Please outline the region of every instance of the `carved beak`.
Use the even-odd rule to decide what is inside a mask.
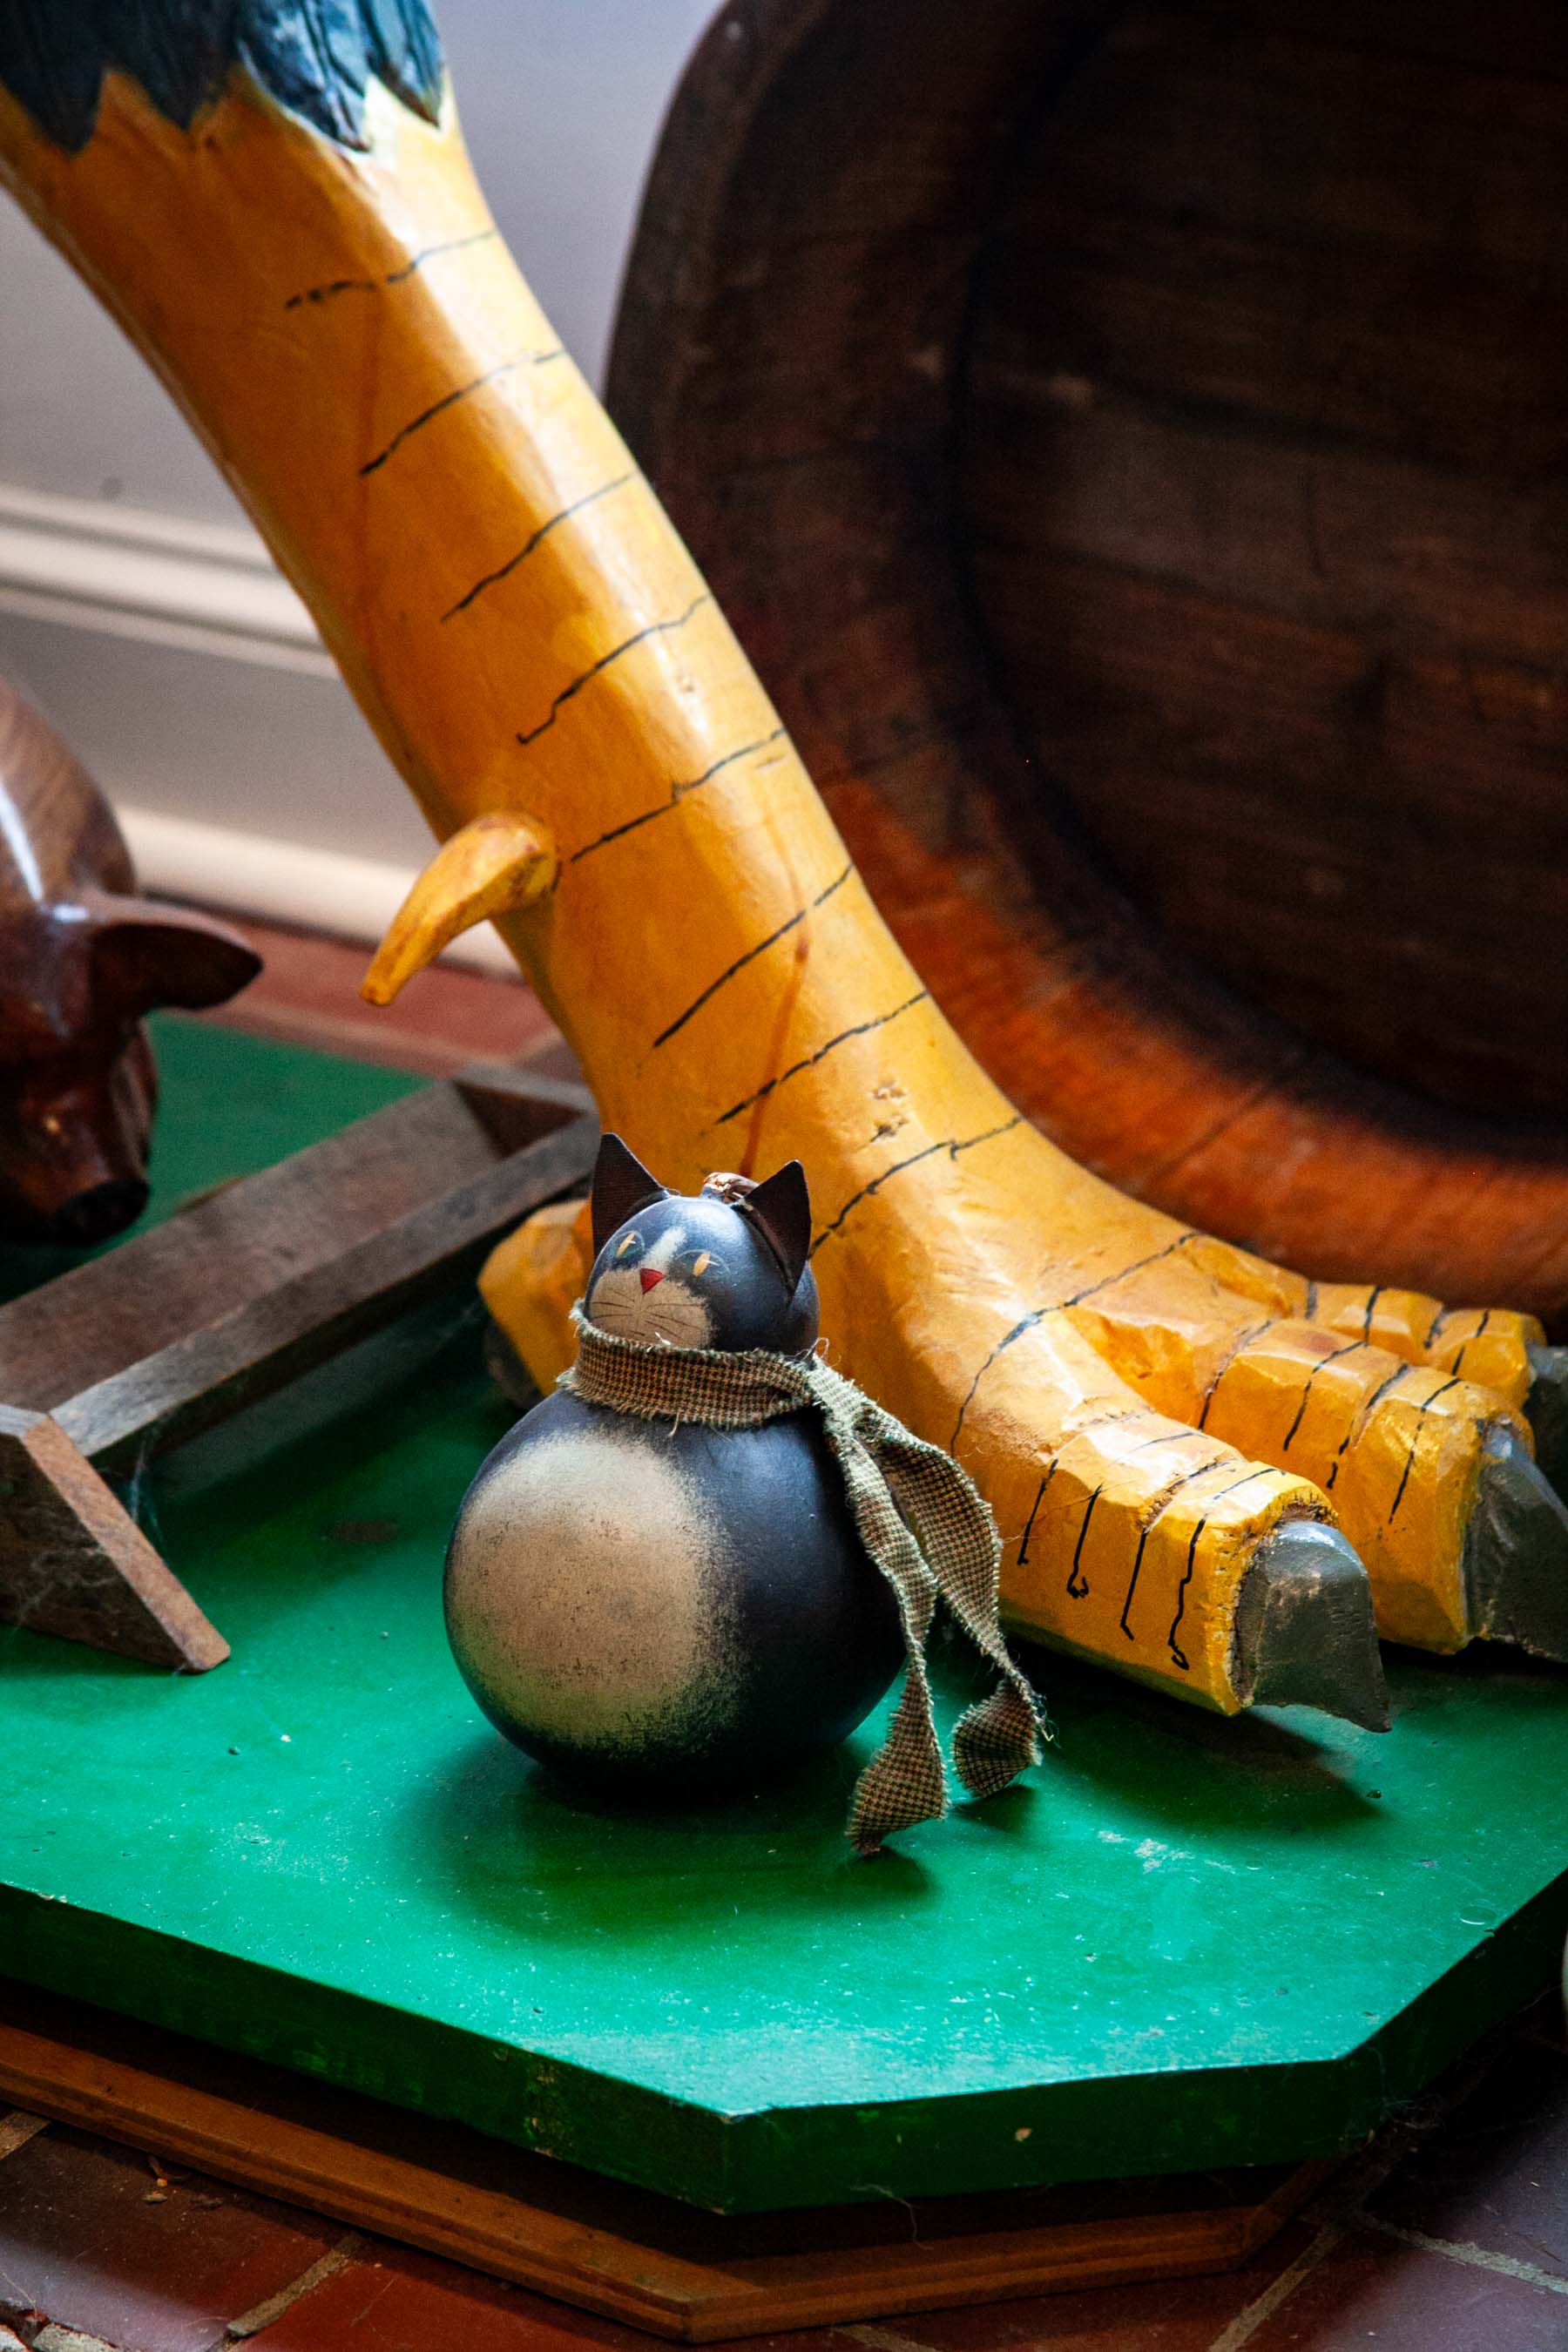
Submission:
[[[659,1271],[645,1268],[640,1271],[639,1278],[642,1289],[645,1294],[650,1291],[665,1278],[664,1274]]]

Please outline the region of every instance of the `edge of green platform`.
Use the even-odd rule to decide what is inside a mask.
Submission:
[[[384,2017],[342,1990],[308,1987],[242,1958],[191,1949],[163,1932],[0,1888],[0,1969],[11,1977],[442,2120],[462,2121],[495,2138],[722,2213],[951,2194],[955,2178],[974,2192],[996,2192],[1138,2173],[1155,2175],[1333,2158],[1359,2144],[1478,2038],[1554,1978],[1568,1922],[1567,1871],[1363,2042],[1328,2059],[1278,2065],[1152,2073],[909,2101],[726,2114],[403,2011],[395,2067],[385,2063]]]

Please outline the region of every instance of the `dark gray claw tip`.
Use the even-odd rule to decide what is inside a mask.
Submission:
[[[1532,1378],[1522,1409],[1534,1434],[1537,1463],[1547,1480],[1560,1495],[1568,1496],[1568,1347],[1542,1346],[1526,1348]]]
[[[1520,1441],[1505,1427],[1489,1431],[1478,1490],[1465,1538],[1464,1570],[1468,1605],[1475,1633],[1514,1643],[1537,1656],[1568,1664],[1568,1509]]]
[[[1296,1519],[1284,1522],[1259,1547],[1244,1578],[1238,1601],[1236,1629],[1238,1684],[1251,1705],[1305,1705],[1345,1718],[1369,1730],[1384,1731],[1391,1726],[1388,1700],[1376,1634],[1370,1581],[1359,1556],[1342,1534],[1314,1520]]]

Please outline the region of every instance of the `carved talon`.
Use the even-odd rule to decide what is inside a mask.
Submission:
[[[1534,1434],[1537,1462],[1543,1475],[1560,1494],[1568,1488],[1568,1346],[1529,1346],[1526,1350],[1531,1381],[1522,1409]]]
[[[1476,1500],[1466,1533],[1464,1566],[1471,1612],[1479,1632],[1557,1663],[1568,1663],[1568,1509],[1513,1433],[1500,1427],[1489,1434]]]
[[[521,910],[553,887],[560,862],[550,830],[533,819],[503,812],[486,812],[450,836],[415,883],[396,914],[361,985],[364,1000],[381,1007],[391,1003],[407,981],[464,932],[498,915]]]
[[[1341,1532],[1316,1521],[1287,1520],[1261,1543],[1243,1580],[1237,1612],[1237,1674],[1250,1704],[1312,1706],[1377,1732],[1390,1728],[1390,1715],[1367,1580],[1360,1559]]]

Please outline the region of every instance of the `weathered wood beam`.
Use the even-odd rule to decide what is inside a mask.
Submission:
[[[158,1227],[0,1310],[0,1480],[9,1487],[0,1531],[0,1618],[158,1663],[201,1671],[228,1655],[226,1644],[105,1484],[153,1452],[185,1441],[389,1323],[429,1294],[471,1274],[493,1242],[521,1218],[585,1178],[598,1137],[591,1099],[582,1087],[479,1065],[452,1080],[428,1087],[264,1171],[220,1189]]]

